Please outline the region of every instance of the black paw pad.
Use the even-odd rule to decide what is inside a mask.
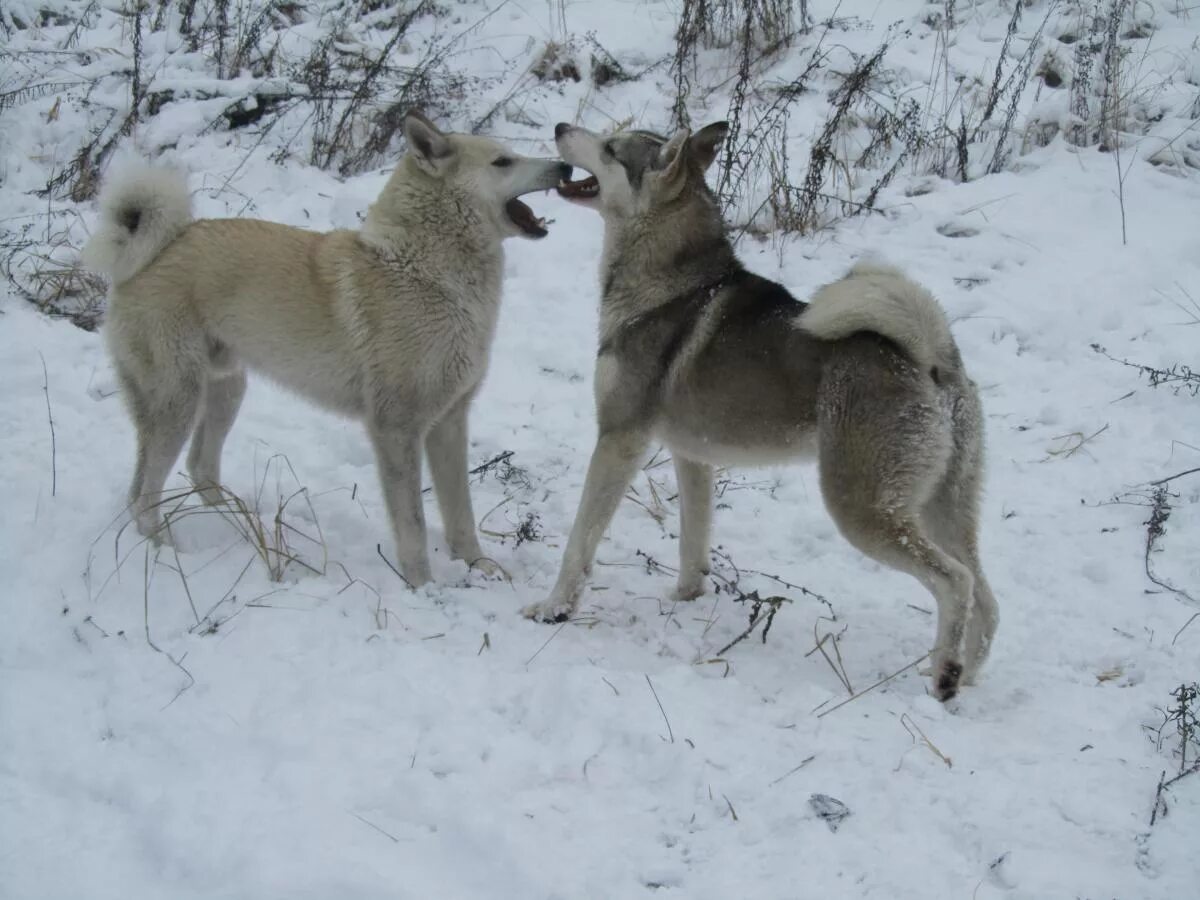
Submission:
[[[936,685],[939,697],[944,701],[951,699],[957,694],[959,684],[963,671],[963,666],[958,663],[951,662],[943,665],[937,680]]]

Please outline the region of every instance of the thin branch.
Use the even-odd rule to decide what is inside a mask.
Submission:
[[[388,838],[394,843],[400,843],[399,839],[355,812],[351,812],[351,815],[371,828]]]
[[[145,546],[144,573],[144,595],[143,599],[144,611],[144,628],[146,641],[153,650],[163,655],[188,678],[188,683],[179,689],[170,701],[162,707],[162,711],[166,709],[195,684],[195,677],[181,664],[186,657],[186,653],[178,660],[159,647],[152,639],[149,624],[149,616],[150,556],[150,546],[148,541]]]
[[[745,630],[717,652],[716,656],[721,657],[729,650],[750,636],[760,623],[764,624],[762,639],[764,644],[775,616],[784,603],[791,602],[790,598],[775,596],[761,599],[756,591],[743,595],[737,599],[752,602],[749,624]],[[763,604],[770,606],[769,612],[764,616],[760,615]]]
[[[823,717],[883,685],[897,677],[927,659],[929,654],[926,654],[921,657],[911,662],[902,668],[878,681],[862,691],[844,700],[832,707],[819,713],[818,718]]]
[[[51,438],[52,456],[52,497],[56,495],[57,476],[56,455],[56,436],[50,400],[48,390],[48,375],[46,362],[43,353],[39,350],[43,372],[43,390],[45,397],[48,421]]]
[[[805,767],[815,759],[815,754],[809,756],[800,762],[801,763],[783,775],[777,778],[767,786],[772,787],[779,783],[791,775],[799,771]]]
[[[1165,478],[1149,482],[1150,486],[1159,486],[1182,477],[1200,472],[1200,467],[1196,467]]]
[[[1200,618],[1200,612],[1193,614],[1175,634],[1172,641],[1172,645],[1173,647],[1181,634],[1198,618]]]
[[[377,553],[384,562],[404,583],[410,590],[415,590],[412,584],[391,562],[382,551],[381,543],[377,543]]]
[[[570,620],[561,623],[538,649],[525,663],[526,666],[530,665],[546,647],[566,626]]]
[[[649,676],[645,675],[647,683],[657,703],[661,713],[667,726],[670,744],[675,742],[672,728],[662,703],[655,689]]]

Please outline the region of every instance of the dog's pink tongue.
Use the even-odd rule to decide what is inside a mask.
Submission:
[[[544,237],[549,233],[544,226],[545,220],[535,216],[531,208],[517,198],[508,201],[505,207],[506,212],[510,219],[523,231],[528,235],[534,237]]]

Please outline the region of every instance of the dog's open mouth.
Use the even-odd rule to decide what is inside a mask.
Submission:
[[[546,218],[537,217],[529,206],[517,198],[512,198],[505,205],[505,212],[513,223],[526,235],[533,238],[542,238],[548,235]]]
[[[582,179],[573,181],[569,180],[560,181],[557,190],[558,194],[565,199],[585,201],[597,198],[600,192],[600,188],[597,177],[593,175]]]

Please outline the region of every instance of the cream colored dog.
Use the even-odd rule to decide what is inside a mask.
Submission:
[[[105,332],[126,401],[137,429],[137,461],[129,497],[140,533],[157,537],[162,524],[159,506],[164,483],[190,432],[188,472],[210,501],[217,499],[222,446],[243,398],[247,368],[263,374],[332,411],[364,420],[373,443],[402,573],[414,586],[431,580],[421,493],[422,443],[427,454],[452,556],[492,568],[481,556],[467,480],[467,410],[486,372],[501,293],[504,239],[509,236],[544,237],[545,226],[518,197],[532,191],[554,188],[572,169],[561,162],[525,158],[484,137],[444,133],[422,115],[411,111],[403,124],[409,148],[358,230],[316,233],[266,221],[237,219],[192,220],[186,183],[180,174],[145,168],[114,180],[101,195],[102,226],[83,252],[86,264],[113,279]]]

